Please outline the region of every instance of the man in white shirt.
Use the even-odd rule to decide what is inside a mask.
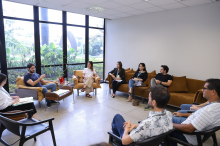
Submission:
[[[151,87],[150,88],[149,99],[148,103],[152,108],[153,106],[153,111],[150,111],[150,112],[149,116],[138,125],[137,125],[130,123],[130,121],[126,122],[122,116],[118,114],[114,117],[112,124],[112,130],[114,134],[122,138],[122,144],[124,145],[128,145],[133,142],[137,142],[142,141],[150,137],[156,136],[166,132],[172,129],[173,129],[172,116],[172,114],[164,109],[169,101],[170,97],[170,95],[166,87],[160,86],[153,86]]]
[[[207,99],[209,103],[200,108],[194,113],[190,114],[191,113],[181,113],[181,115],[188,118],[180,124],[176,124],[176,123],[173,124],[175,128],[181,131],[187,132],[189,133],[202,131],[211,129],[215,127],[220,126],[220,113],[219,115],[220,109],[220,79],[208,79],[205,84],[203,88],[203,97]],[[171,134],[171,136],[194,145],[198,145],[198,143],[196,137],[197,136],[183,134],[180,132],[175,132]],[[169,146],[177,146],[177,144],[173,142],[169,142]]]

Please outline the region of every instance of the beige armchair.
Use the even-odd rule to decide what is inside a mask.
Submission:
[[[16,81],[17,87],[15,90],[16,94],[16,95],[20,96],[20,98],[26,97],[30,97],[31,96],[35,99],[39,101],[39,106],[41,107],[40,101],[41,102],[44,98],[43,92],[42,94],[43,88],[41,87],[32,87],[26,86],[26,84],[24,82],[24,77],[22,77],[18,76]],[[58,82],[56,81],[51,81],[50,83],[46,83],[46,84],[55,83],[57,85],[57,89],[55,90],[59,90]],[[47,90],[50,92],[51,92],[51,90]],[[44,85],[43,82],[42,85]]]
[[[74,85],[74,89],[77,89],[77,94],[79,97],[79,90],[83,88],[84,84],[82,78],[83,70],[75,70],[74,72],[73,79]],[[95,78],[94,84],[93,82],[92,86],[93,84],[93,89],[95,89],[95,96],[97,93],[97,88],[101,88],[100,83],[101,78],[98,76]]]

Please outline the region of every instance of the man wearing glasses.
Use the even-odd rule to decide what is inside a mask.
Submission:
[[[180,115],[186,119],[180,123],[182,124],[173,122],[174,127],[179,130],[182,131],[190,133],[195,132],[199,132],[204,130],[208,130],[220,125],[220,113],[219,115],[220,109],[220,79],[207,79],[203,89],[203,97],[207,99],[209,101],[202,107],[201,107],[193,113],[181,113]],[[198,145],[196,136],[189,135],[183,134],[180,132],[175,132],[170,135],[171,136],[181,140],[182,141],[187,142],[193,145]],[[169,146],[177,146],[177,144],[173,142],[169,142]],[[179,113],[173,113],[177,116],[179,116]]]

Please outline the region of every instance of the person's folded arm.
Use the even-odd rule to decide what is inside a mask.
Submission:
[[[197,130],[191,123],[189,124],[179,124],[173,123],[173,126],[177,129],[181,131],[182,131],[186,132],[191,133]]]
[[[133,142],[133,141],[130,136],[129,133],[130,131],[126,129],[125,129],[124,133],[122,137],[122,143],[123,145],[127,145]]]
[[[172,84],[172,80],[168,80],[168,82],[161,82],[162,85],[169,86]]]

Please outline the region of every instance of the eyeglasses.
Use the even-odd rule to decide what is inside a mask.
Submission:
[[[205,90],[209,88],[203,87],[203,90]]]

